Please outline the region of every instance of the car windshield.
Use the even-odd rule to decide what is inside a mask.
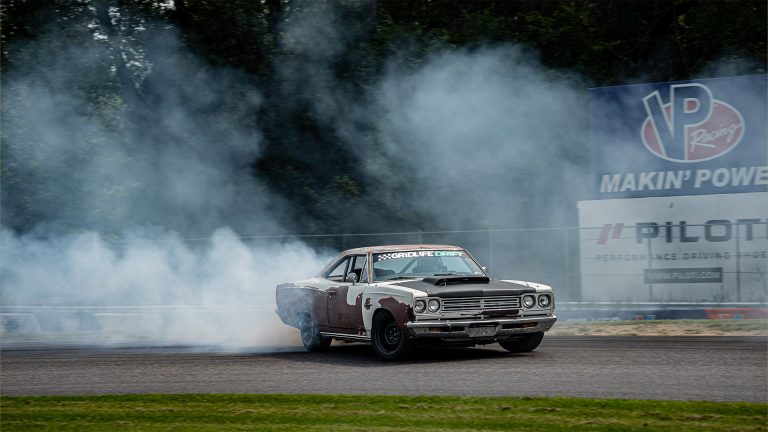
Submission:
[[[431,276],[448,275],[485,275],[483,271],[465,251],[449,250],[419,250],[373,254],[373,269],[374,281],[382,281],[396,279],[418,278]]]

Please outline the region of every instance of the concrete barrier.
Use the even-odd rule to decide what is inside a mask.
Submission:
[[[603,302],[559,302],[556,313],[561,320],[669,320],[692,319],[768,319],[768,305],[761,303],[625,303]]]
[[[89,307],[47,306],[5,306],[0,309],[0,332],[2,343],[32,341],[73,341],[94,342],[119,340],[123,341],[138,340],[145,342],[155,340],[165,342],[190,339],[190,331],[199,331],[199,335],[191,335],[192,339],[215,340],[225,337],[227,332],[236,335],[255,322],[254,316],[266,323],[280,323],[274,312],[274,305],[223,305],[219,306],[111,306]],[[576,320],[587,321],[628,320],[726,319],[768,319],[768,305],[760,303],[612,303],[558,302],[556,313],[561,321]],[[215,323],[215,326],[198,329],[184,329],[185,323]]]

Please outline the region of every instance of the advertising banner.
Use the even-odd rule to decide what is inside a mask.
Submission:
[[[766,263],[768,259],[766,227],[768,220],[768,193],[702,195],[583,201],[579,203],[582,297],[583,301],[645,302],[766,302]]]
[[[644,84],[590,89],[590,150],[593,199],[609,199],[639,197],[718,194],[768,191],[768,159],[766,131],[766,74],[666,83]]]

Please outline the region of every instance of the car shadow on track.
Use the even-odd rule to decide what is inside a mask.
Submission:
[[[370,344],[356,343],[335,345],[325,352],[300,352],[272,354],[271,356],[282,360],[303,363],[313,363],[342,366],[371,367],[382,367],[397,366],[407,364],[420,364],[469,361],[518,357],[528,357],[533,353],[519,354],[514,354],[486,348],[459,348],[427,347],[421,346],[415,347],[409,358],[403,361],[393,362],[382,361],[377,357]]]

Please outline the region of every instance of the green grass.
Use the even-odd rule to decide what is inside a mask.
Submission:
[[[149,431],[182,430],[204,431],[208,430],[335,431],[417,431],[422,432],[466,430],[481,431],[511,430],[540,431],[647,431],[651,430],[698,431],[766,431],[768,412],[766,404],[745,403],[615,400],[564,398],[485,398],[329,395],[122,395],[118,396],[86,396],[0,397],[0,428],[4,431],[46,431],[144,430]]]

